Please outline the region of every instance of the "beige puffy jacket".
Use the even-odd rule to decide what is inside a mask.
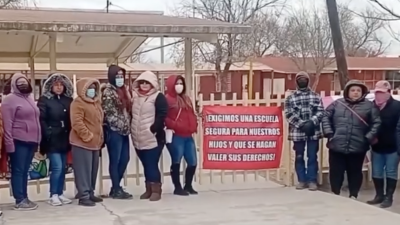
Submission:
[[[155,120],[155,111],[156,113],[155,102],[157,97],[160,92],[159,87],[157,76],[153,72],[147,71],[141,74],[135,81],[133,84],[134,90],[132,96],[133,101],[132,108],[131,136],[134,147],[139,150],[145,150],[152,149],[158,146],[158,143],[155,135],[150,130],[150,128],[153,124]],[[145,94],[141,94],[139,91],[139,85],[138,81],[144,80],[149,82],[154,87],[149,92]]]

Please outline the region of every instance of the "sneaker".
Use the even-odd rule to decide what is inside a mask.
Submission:
[[[63,204],[61,200],[58,195],[54,194],[55,195],[52,195],[48,201],[49,204],[53,206],[61,206]]]
[[[88,207],[92,207],[96,205],[96,203],[89,199],[80,199],[78,204],[82,206]]]
[[[34,210],[38,208],[38,205],[37,204],[32,202],[27,199],[24,199],[24,200],[14,206],[14,210],[25,211]]]
[[[63,204],[71,204],[72,202],[73,201],[69,199],[63,195],[59,195],[58,197],[59,199],[62,203]]]
[[[307,188],[307,184],[303,182],[299,182],[296,186],[297,191],[298,190],[302,190]]]
[[[313,191],[317,191],[318,189],[317,183],[312,182],[308,184],[308,190]]]

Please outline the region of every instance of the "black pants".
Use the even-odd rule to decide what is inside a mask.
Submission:
[[[335,194],[339,195],[341,190],[344,178],[345,172],[347,173],[348,185],[349,190],[350,194],[350,197],[357,197],[363,181],[363,175],[362,170],[365,157],[366,153],[346,154],[336,152],[332,151],[329,151],[329,176],[331,188],[331,191]]]

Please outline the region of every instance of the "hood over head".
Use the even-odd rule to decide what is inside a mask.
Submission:
[[[186,83],[184,77],[180,75],[171,75],[173,76],[169,76],[166,81],[166,88],[167,86],[166,94],[167,94],[174,97],[178,95],[176,92],[175,87],[175,85],[178,79],[181,79],[183,83],[184,88],[182,92],[182,94],[185,94],[186,92]]]
[[[159,91],[159,87],[158,80],[157,76],[152,72],[150,71],[146,71],[142,73],[141,73],[137,79],[133,82],[133,87],[136,92],[140,91],[139,90],[139,81],[143,80],[148,82],[153,86],[152,90],[149,91],[148,95],[149,95],[157,91]]]
[[[119,66],[115,65],[110,65],[108,69],[108,79],[109,83],[113,85],[114,86],[116,86],[115,78],[119,71],[123,71],[122,72],[125,79],[126,72],[127,71],[123,68]]]
[[[84,101],[92,103],[99,101],[100,101],[101,97],[100,88],[100,83],[97,79],[89,78],[83,78],[78,81],[77,82],[76,87],[77,85],[77,95],[83,99]],[[94,84],[96,85],[96,96],[92,99],[86,96],[86,92],[90,85],[91,85]]]
[[[11,93],[20,94],[22,93],[18,90],[18,89],[16,85],[18,79],[23,78],[21,79],[25,79],[27,80],[29,85],[32,87],[31,84],[25,75],[21,73],[16,73],[12,76],[11,81]]]
[[[360,81],[358,80],[351,80],[346,83],[343,94],[345,100],[350,102],[354,102],[356,101],[351,100],[348,95],[349,89],[353,86],[357,86],[361,87],[362,91],[362,95],[356,102],[358,102],[364,100],[366,96],[369,92],[367,86]]]
[[[52,75],[51,73],[43,84],[42,93],[43,96],[47,97],[45,98],[50,98],[54,96],[54,93],[52,93],[52,87],[55,82],[60,82],[62,83],[64,87],[64,91],[63,94],[64,96],[72,98],[73,96],[74,91],[73,88],[73,84],[71,80],[65,75],[60,73],[52,73]]]

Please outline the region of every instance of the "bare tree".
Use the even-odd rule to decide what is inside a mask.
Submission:
[[[315,75],[311,86],[314,91],[319,83],[319,78],[321,73],[326,66],[331,64],[334,60],[333,56],[333,47],[331,37],[329,22],[325,13],[316,8],[302,7],[291,12],[287,17],[278,36],[278,40],[275,47],[279,54],[289,57],[299,69]]]
[[[367,18],[371,18],[376,19],[386,22],[400,21],[400,12],[393,7],[389,7],[389,5],[383,1],[381,0],[368,0],[374,8],[375,9],[374,14],[374,15]],[[387,29],[391,36],[396,40],[400,42],[400,32],[392,28],[389,23],[389,26],[387,26]],[[400,4],[400,0],[392,0],[391,5],[398,5]]]
[[[378,16],[376,12],[370,9],[367,9],[359,13],[358,17],[351,8],[350,10],[349,5],[343,4],[338,6],[339,10],[340,25],[342,29],[343,36],[346,53],[349,56],[374,57],[378,56],[383,54],[387,48],[388,48],[389,44],[385,42],[381,35],[382,31],[386,25],[385,21],[380,20],[376,18]]]
[[[300,70],[306,71],[314,75],[312,87],[315,90],[319,82],[319,77],[324,68],[330,65],[334,62],[334,52],[330,27],[326,12],[315,7],[303,6],[290,12],[282,26],[278,35],[275,47],[275,53],[289,57]],[[385,42],[383,38],[379,35],[386,24],[372,16],[376,13],[367,9],[357,17],[347,5],[340,5],[339,10],[340,24],[344,41],[345,52],[349,56],[355,56],[372,57],[382,55],[388,46]]]
[[[36,5],[36,1],[34,0],[0,0],[0,9],[9,8],[23,8],[28,6],[29,4],[30,3],[34,5],[34,6]]]
[[[226,80],[231,65],[238,62],[243,62],[254,56],[261,56],[267,52],[273,45],[275,40],[271,35],[273,30],[278,27],[277,18],[275,14],[268,14],[268,11],[279,6],[283,6],[285,0],[183,0],[175,10],[178,15],[194,16],[198,18],[214,20],[225,22],[252,25],[253,29],[250,34],[238,35],[231,34],[225,35],[219,35],[217,42],[213,44],[196,41],[193,45],[193,61],[199,64],[211,64],[215,66],[216,74],[221,84],[221,92],[227,92]],[[173,49],[172,56],[177,64],[183,64],[184,49],[182,44],[178,44]]]

